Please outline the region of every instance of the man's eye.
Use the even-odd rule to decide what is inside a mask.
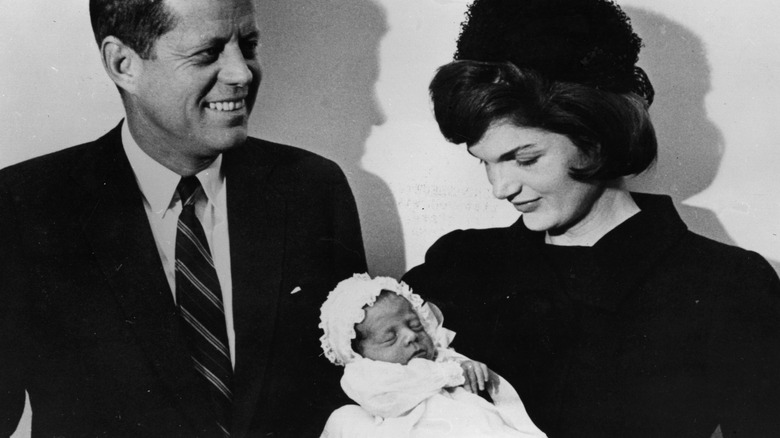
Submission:
[[[222,47],[212,47],[198,53],[198,57],[199,57],[201,61],[209,63],[216,61],[219,57],[222,51]]]
[[[256,58],[258,49],[260,45],[259,41],[255,40],[249,40],[241,43],[240,47],[243,55],[246,59],[252,59]]]

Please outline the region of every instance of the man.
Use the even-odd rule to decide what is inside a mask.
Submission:
[[[318,309],[326,294],[339,280],[366,269],[354,199],[342,173],[334,163],[302,150],[247,137],[247,124],[262,74],[255,54],[259,37],[252,0],[91,0],[89,12],[105,69],[120,91],[127,119],[98,140],[13,166],[0,172],[0,433],[6,437],[16,428],[27,391],[32,405],[32,436],[186,437],[247,436],[317,436],[331,410],[340,402],[338,380],[319,353]]]

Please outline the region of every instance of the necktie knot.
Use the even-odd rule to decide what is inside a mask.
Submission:
[[[182,177],[176,189],[182,202],[182,206],[193,205],[196,199],[195,195],[201,187],[201,184],[196,176],[189,176],[185,177]]]

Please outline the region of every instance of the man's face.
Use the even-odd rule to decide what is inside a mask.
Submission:
[[[256,53],[259,38],[252,0],[167,0],[167,4],[176,18],[176,27],[156,40],[150,59],[141,61],[142,68],[135,91],[132,95],[128,117],[133,135],[143,147],[152,149],[164,161],[201,160],[211,158],[224,151],[245,141],[249,114],[254,104],[261,75]]]

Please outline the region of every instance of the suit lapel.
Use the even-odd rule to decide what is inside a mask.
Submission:
[[[236,409],[234,420],[234,432],[240,436],[246,432],[255,414],[254,410],[261,391],[261,383],[268,365],[275,328],[276,315],[283,270],[283,256],[285,232],[285,200],[273,185],[272,171],[276,164],[271,155],[255,161],[246,149],[251,145],[225,153],[223,164],[226,177],[229,233],[233,290],[234,327],[236,334],[236,358],[234,382],[234,402]]]
[[[95,258],[124,312],[125,316],[152,366],[171,391],[180,407],[200,430],[210,428],[208,420],[211,410],[205,403],[206,398],[198,392],[201,387],[187,351],[184,337],[179,331],[175,307],[143,205],[142,196],[121,145],[120,129],[118,127],[96,142],[94,153],[81,162],[81,167],[74,169],[73,175],[90,195],[90,205],[82,218],[82,228],[94,251]]]

